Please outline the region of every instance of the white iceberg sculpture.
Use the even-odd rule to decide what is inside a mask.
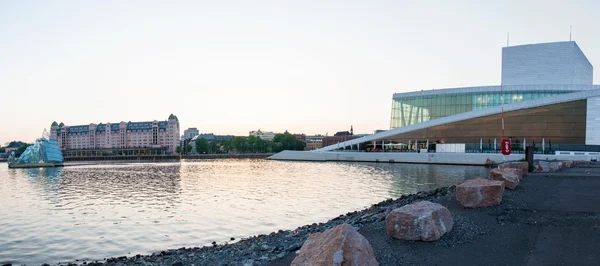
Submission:
[[[9,168],[41,167],[46,167],[59,166],[63,165],[64,159],[57,142],[55,140],[44,137],[39,138],[31,145],[30,145],[17,159],[13,151],[8,159]]]

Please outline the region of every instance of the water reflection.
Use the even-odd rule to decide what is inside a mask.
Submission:
[[[54,179],[56,177],[60,177],[61,173],[62,173],[63,167],[57,167],[55,168],[32,168],[18,169],[14,169],[14,171],[22,171],[25,176],[32,177],[46,177]]]
[[[27,178],[31,183],[41,188],[46,188],[52,190],[58,189],[62,178],[62,167],[55,168],[37,168],[15,169],[10,169],[14,176],[23,176]]]
[[[14,169],[13,174],[18,176],[20,171],[22,176],[26,177],[29,182],[37,188],[41,189],[59,198],[65,197],[70,199],[74,196],[78,197],[80,201],[105,199],[112,200],[124,200],[137,204],[158,200],[173,204],[177,203],[180,190],[180,164],[139,164],[137,165],[122,165],[118,166],[112,165],[83,166],[71,167],[45,168]]]
[[[420,165],[416,164],[378,164],[374,167],[387,171],[391,178],[390,194],[397,197],[403,194],[409,194],[418,191],[428,190],[458,184],[468,178],[485,177],[487,172],[485,168],[477,167],[468,167],[424,164]]]

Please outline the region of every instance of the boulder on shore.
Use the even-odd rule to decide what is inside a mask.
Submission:
[[[504,181],[497,181],[481,178],[477,178],[465,182],[456,186],[456,197],[463,207],[470,208],[474,208],[489,207],[499,205],[502,200],[502,196],[505,188]]]
[[[558,171],[562,167],[562,163],[560,162],[550,162],[549,164],[548,171],[550,172],[554,172]]]
[[[549,163],[545,161],[537,161],[536,168],[536,172],[549,172]]]
[[[563,161],[562,163],[562,167],[565,168],[571,168],[573,164],[573,161]]]
[[[435,241],[439,239],[446,233],[452,230],[454,222],[450,211],[445,207],[439,204],[426,201],[422,201],[411,204],[393,210],[386,216],[386,228],[387,234],[391,237],[399,239],[408,240]]]
[[[514,189],[518,186],[519,182],[519,177],[515,174],[510,171],[506,171],[506,169],[493,169],[489,174],[489,178],[493,180],[502,181],[506,182],[505,183],[505,187],[509,189]]]
[[[328,230],[311,234],[302,246],[298,254],[291,264],[293,266],[309,266],[354,265],[377,266],[379,265],[377,261],[372,247],[366,238],[359,233],[349,224],[342,224]]]
[[[503,170],[510,173],[517,175],[517,176],[519,179],[519,180],[523,179],[526,174],[527,173],[524,173],[522,169],[518,168],[505,168],[501,170]]]
[[[523,173],[528,173],[529,171],[529,166],[528,162],[507,162],[499,165],[499,169],[512,168],[522,169]]]
[[[587,165],[596,164],[595,162],[589,161],[584,161],[580,160],[578,161],[573,161],[573,164],[576,165]]]

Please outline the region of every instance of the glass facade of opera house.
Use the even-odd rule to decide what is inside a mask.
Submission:
[[[523,141],[530,145],[534,144],[540,148],[544,141],[546,150],[557,149],[573,149],[572,145],[585,145],[586,133],[586,119],[587,99],[549,105],[514,111],[504,113],[505,121],[505,135],[513,140],[513,150],[522,150]],[[424,148],[426,142],[435,143],[466,143],[473,150],[488,150],[499,149],[502,124],[500,115],[495,114],[456,122],[440,125],[396,135],[386,139],[387,142],[404,143],[420,143],[419,147]]]
[[[568,90],[538,90],[534,91],[520,90],[509,91],[501,93],[500,86],[495,87],[485,87],[491,90],[484,92],[446,93],[435,95],[413,95],[405,97],[400,96],[393,99],[391,117],[390,128],[392,129],[424,122],[435,119],[490,107],[501,105],[504,98],[504,104],[508,104],[548,97],[573,92]],[[538,86],[541,88],[550,86]]]

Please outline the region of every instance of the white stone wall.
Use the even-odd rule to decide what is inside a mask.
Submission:
[[[586,145],[600,145],[600,97],[592,97],[587,99],[586,125]]]
[[[593,84],[593,67],[585,55],[576,43],[574,43],[574,64],[573,84]]]
[[[321,152],[299,151],[283,151],[270,157],[269,159],[278,160],[313,161],[335,161],[358,162],[378,162],[385,163],[389,162],[402,163],[448,164],[465,165],[485,165],[488,158],[498,163],[505,161],[516,161],[524,158],[525,154],[512,154],[504,157],[502,154],[468,153],[416,153],[394,152]],[[553,155],[535,154],[533,159],[540,160],[580,160],[589,161],[593,159],[598,159],[598,156],[590,155]]]
[[[524,45],[505,47],[502,50],[502,85],[533,84],[592,84],[592,66],[575,42],[556,42],[550,43]]]

